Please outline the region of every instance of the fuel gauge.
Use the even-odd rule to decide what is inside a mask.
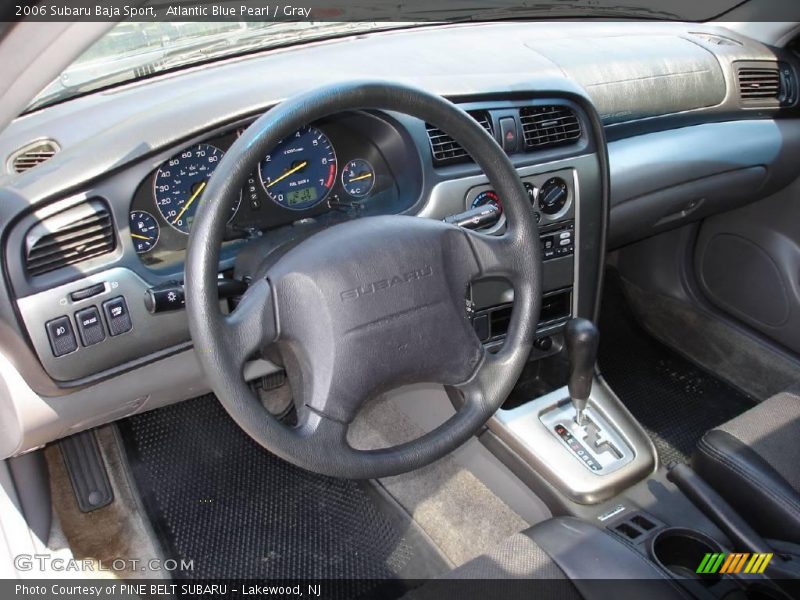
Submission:
[[[371,164],[366,159],[353,159],[346,164],[342,173],[342,184],[346,192],[351,196],[360,198],[368,195],[374,186],[375,172]]]
[[[136,252],[139,254],[147,252],[153,249],[158,241],[160,233],[160,229],[156,220],[150,213],[140,210],[133,210],[129,216],[129,225],[130,233]]]

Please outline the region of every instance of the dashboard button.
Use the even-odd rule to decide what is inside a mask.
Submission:
[[[71,322],[68,316],[63,316],[45,323],[46,330],[54,357],[59,357],[71,353],[77,349],[77,343]]]
[[[75,302],[87,299],[102,293],[105,289],[105,283],[98,283],[98,284],[73,292],[70,295],[71,300]]]
[[[517,139],[516,120],[512,117],[506,117],[499,119],[500,130],[502,138],[502,146],[504,151],[508,153],[512,153],[517,151]]]
[[[124,297],[120,296],[102,303],[103,310],[110,335],[114,336],[129,332],[132,328],[132,323],[126,302]]]
[[[74,313],[81,341],[84,346],[90,346],[99,343],[105,339],[105,335],[99,311],[95,305]]]

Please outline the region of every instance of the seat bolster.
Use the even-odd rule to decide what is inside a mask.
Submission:
[[[527,533],[536,543],[556,564],[571,581],[584,599],[608,598],[609,589],[608,585],[598,585],[598,580],[618,580],[625,585],[619,589],[628,597],[645,597],[649,600],[660,600],[691,597],[668,573],[617,536],[586,521],[571,517],[561,517],[548,520],[534,526]]]
[[[693,457],[693,469],[713,487],[764,537],[800,543],[800,494],[760,455],[747,445],[726,431],[716,429],[704,434]]]

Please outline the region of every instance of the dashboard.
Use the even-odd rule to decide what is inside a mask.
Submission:
[[[247,126],[285,97],[343,77],[339,65],[351,65],[347,79],[391,77],[448,97],[473,116],[505,150],[530,194],[531,215],[540,225],[545,287],[540,339],[548,339],[571,316],[594,316],[605,251],[769,195],[797,177],[796,156],[800,154],[800,120],[797,116],[797,61],[793,56],[719,28],[691,24],[500,23],[444,26],[368,35],[264,53],[167,74],[21,116],[0,135],[0,155],[8,158],[0,185],[0,237],[4,283],[0,288],[0,391],[12,408],[0,408],[0,426],[10,434],[0,441],[0,455],[9,456],[70,433],[207,391],[191,342],[182,297],[183,264],[192,221],[211,172]],[[221,305],[228,311],[236,300],[223,291],[224,284],[248,281],[269,257],[325,228],[347,220],[391,213],[445,220],[483,206],[500,212],[485,233],[502,230],[502,205],[479,168],[441,131],[419,120],[386,111],[368,110],[333,115],[304,127],[267,154],[251,174],[229,219],[219,267]],[[501,344],[514,296],[506,282],[488,280],[473,285],[470,309],[476,333],[489,347]],[[740,77],[754,69],[776,77],[782,94],[769,99],[747,97]],[[51,140],[58,148],[48,160],[22,173],[12,172],[13,160],[26,148]],[[247,366],[247,379],[255,381],[277,367],[266,357]],[[542,342],[531,357],[559,351]],[[253,72],[272,72],[268,81]]]
[[[307,126],[290,136],[264,157],[249,178],[231,212],[225,239],[234,244],[298,222],[315,223],[326,226],[357,217],[402,213],[413,205],[415,198],[412,182],[394,174],[408,162],[402,136],[391,123],[373,114],[358,113],[339,115]],[[196,210],[202,200],[204,188],[221,159],[249,123],[245,123],[182,148],[164,160],[140,182],[133,195],[128,221],[128,232],[136,252],[143,263],[152,268],[167,268],[181,263]]]

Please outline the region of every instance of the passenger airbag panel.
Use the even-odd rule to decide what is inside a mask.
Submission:
[[[722,68],[714,55],[697,44],[678,36],[639,36],[590,37],[559,39],[544,39],[526,43],[530,47],[559,65],[570,78],[574,78],[588,91],[605,124],[609,124],[703,108],[720,104],[726,97],[726,86]]]

